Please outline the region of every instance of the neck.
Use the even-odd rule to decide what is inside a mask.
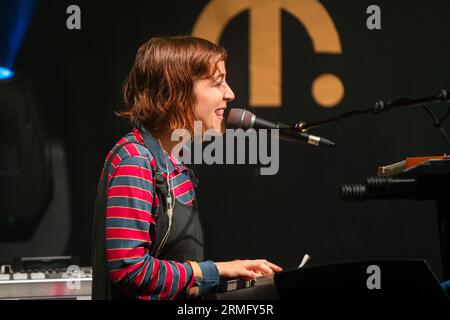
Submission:
[[[163,133],[155,137],[158,138],[163,149],[166,153],[170,154],[172,153],[172,149],[180,142],[176,141],[172,141],[171,138],[171,134],[170,132],[168,133]]]

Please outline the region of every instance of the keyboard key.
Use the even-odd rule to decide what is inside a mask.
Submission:
[[[28,274],[24,273],[14,273],[13,276],[13,280],[27,280],[28,278]]]
[[[39,272],[34,272],[30,274],[30,279],[35,280],[40,279],[44,279],[46,278],[45,273]]]
[[[0,281],[4,281],[12,279],[11,278],[10,274],[0,274]]]

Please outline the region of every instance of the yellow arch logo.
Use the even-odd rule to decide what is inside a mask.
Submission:
[[[201,13],[194,26],[192,35],[207,39],[215,43],[219,43],[220,37],[230,20],[244,11],[250,10],[249,74],[250,81],[249,92],[249,104],[253,107],[281,107],[281,68],[282,64],[281,57],[281,10],[284,10],[299,20],[304,26],[311,39],[315,53],[322,53],[341,54],[342,50],[339,36],[333,21],[326,10],[318,0],[211,0]],[[321,107],[333,107],[341,101],[344,95],[344,86],[340,79],[332,74],[322,74],[313,81],[311,89],[313,98]]]

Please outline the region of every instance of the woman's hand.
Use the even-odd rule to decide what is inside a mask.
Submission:
[[[255,260],[236,260],[224,262],[217,262],[215,263],[217,267],[221,278],[241,278],[246,280],[250,280],[254,279],[259,276],[271,274],[275,272],[279,272],[283,270],[282,268],[264,259],[259,259]]]

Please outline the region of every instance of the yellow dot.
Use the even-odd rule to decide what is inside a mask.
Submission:
[[[313,82],[312,87],[312,95],[317,104],[325,108],[331,108],[336,106],[343,99],[344,95],[344,86],[341,80],[336,76],[332,74],[322,74],[316,78]]]

